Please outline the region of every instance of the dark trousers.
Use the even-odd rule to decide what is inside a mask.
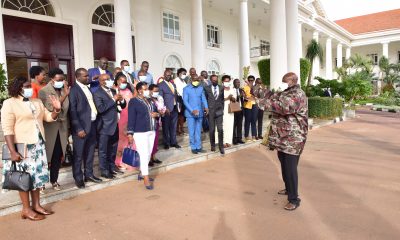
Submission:
[[[113,135],[99,134],[99,158],[100,170],[101,174],[107,175],[111,173],[111,171],[115,171],[115,162],[118,144],[119,136],[119,131],[118,127],[117,127]]]
[[[259,109],[258,111],[258,115],[257,119],[258,121],[257,125],[258,129],[258,137],[263,137],[262,132],[263,128],[263,124],[264,110]]]
[[[51,155],[50,170],[50,182],[52,183],[56,183],[58,180],[59,172],[61,165],[61,159],[63,155],[62,147],[61,144],[60,137],[59,133],[57,133],[57,137],[55,143],[52,156]]]
[[[235,112],[234,115],[234,121],[233,138],[233,142],[234,144],[237,143],[242,140],[242,136],[243,122],[243,111],[239,111],[241,112]]]
[[[74,157],[72,167],[73,172],[73,176],[76,182],[83,181],[83,175],[86,177],[93,177],[93,167],[94,155],[96,144],[96,139],[97,121],[92,122],[90,132],[84,138],[80,138],[77,134],[73,134],[73,153]],[[82,162],[84,166],[84,174],[82,171]]]
[[[216,117],[214,112],[211,111],[208,118],[209,120],[209,131],[210,141],[211,147],[215,147],[215,130],[217,127],[218,135],[218,144],[220,149],[223,148],[223,142],[224,144],[223,137],[223,115]]]
[[[288,194],[288,202],[296,204],[300,202],[300,200],[298,197],[298,175],[297,168],[300,156],[298,155],[293,155],[285,153],[278,151],[278,157],[280,161],[281,165],[282,176],[285,186],[285,188]]]
[[[178,113],[175,105],[174,110],[169,113],[171,114],[165,114],[165,116],[160,120],[162,120],[162,124],[163,140],[165,146],[169,146],[176,145],[177,143],[176,136]]]
[[[256,125],[258,113],[258,108],[256,104],[255,103],[252,107],[252,109],[248,109],[246,108],[244,109],[245,125],[245,137],[247,138],[249,135],[250,129],[250,125],[251,127],[252,138],[257,136],[257,130]]]

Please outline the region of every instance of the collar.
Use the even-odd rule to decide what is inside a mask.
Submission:
[[[80,82],[77,80],[76,79],[76,83],[82,88],[87,87],[85,88],[89,88],[88,85],[85,85]]]

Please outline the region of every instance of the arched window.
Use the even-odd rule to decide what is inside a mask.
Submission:
[[[48,0],[2,0],[2,7],[6,9],[8,9],[25,12],[30,13],[43,15],[50,16],[55,16],[54,10],[52,5],[51,4]]]
[[[99,6],[95,11],[92,17],[92,24],[104,26],[109,27],[114,27],[115,22],[114,11],[114,5],[112,4],[106,4]]]
[[[218,75],[220,74],[220,67],[219,63],[215,60],[211,60],[213,61],[210,61],[207,67],[208,74],[211,75],[213,74]]]
[[[165,68],[168,69],[172,70],[174,74],[176,74],[178,69],[182,67],[182,63],[180,59],[175,55],[170,55],[166,58],[165,63]]]

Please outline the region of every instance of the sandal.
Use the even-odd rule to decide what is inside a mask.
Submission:
[[[296,203],[290,203],[290,202],[283,208],[288,211],[293,211],[299,207],[300,205],[300,203],[294,204]]]
[[[52,182],[52,186],[54,190],[58,191],[62,190],[60,184],[57,182],[53,183]]]
[[[285,190],[287,189],[285,189],[278,191],[278,194],[281,195],[288,195],[287,191]]]

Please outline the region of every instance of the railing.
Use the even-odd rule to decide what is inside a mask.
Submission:
[[[253,58],[268,56],[269,56],[270,53],[269,48],[265,47],[254,47],[250,49],[250,57]]]

